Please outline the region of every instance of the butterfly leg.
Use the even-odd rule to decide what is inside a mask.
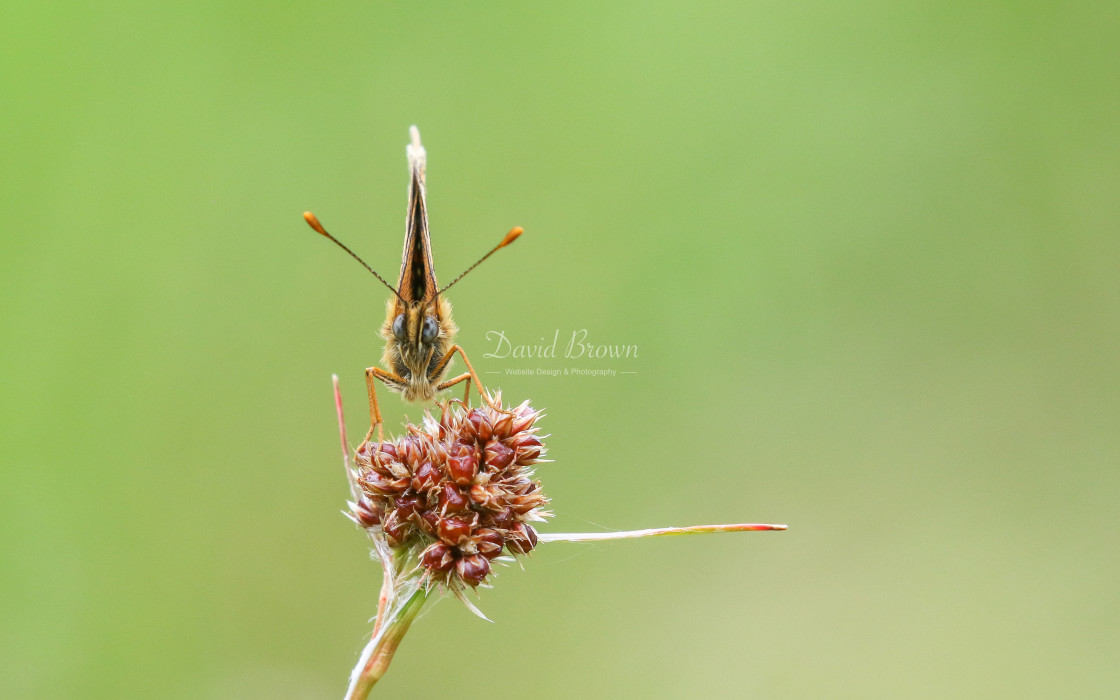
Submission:
[[[365,370],[365,374],[368,394],[371,426],[365,437],[367,443],[376,432],[379,443],[384,441],[383,422],[377,401],[374,378],[379,379],[391,386],[398,386],[406,383],[403,379],[378,367],[370,367]]]
[[[466,404],[469,400],[469,395],[471,383],[471,374],[468,372],[446,381],[438,385],[437,389],[442,390],[453,386],[461,382],[465,382],[465,389],[463,403]]]
[[[468,373],[441,383],[436,387],[437,391],[441,391],[462,381],[468,381],[467,387],[468,395],[464,398],[465,403],[469,397],[469,382],[472,378],[478,391],[480,398],[493,409],[506,413],[490,397],[462,348],[457,345],[452,345],[434,372],[438,376],[446,367],[451,360],[454,353],[458,352],[466,365]]]

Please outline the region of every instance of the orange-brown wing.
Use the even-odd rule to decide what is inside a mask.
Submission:
[[[413,142],[407,149],[410,168],[410,180],[406,221],[406,232],[397,292],[407,304],[433,300],[438,290],[434,269],[426,206],[425,181],[425,152],[420,144],[418,131],[413,131]]]

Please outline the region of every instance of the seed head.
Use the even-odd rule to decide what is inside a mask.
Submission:
[[[535,425],[541,414],[525,403],[515,408],[498,410],[485,405],[471,410],[456,401],[439,405],[439,419],[427,413],[422,426],[409,426],[406,435],[390,441],[364,443],[356,450],[355,480],[362,493],[358,502],[350,505],[353,518],[362,528],[382,533],[391,547],[414,555],[422,568],[425,584],[474,587],[485,582],[491,571],[491,561],[503,554],[526,555],[537,545],[537,533],[529,522],[542,521],[551,514],[543,509],[549,500],[542,494],[540,482],[532,479],[532,466],[542,460],[545,451]]]

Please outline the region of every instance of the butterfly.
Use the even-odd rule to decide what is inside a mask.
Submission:
[[[317,232],[335,243],[360,263],[394,293],[387,303],[386,319],[379,332],[385,343],[382,362],[386,369],[375,366],[365,370],[370,409],[371,425],[366,441],[376,432],[379,440],[383,439],[383,423],[376,396],[376,379],[411,402],[428,402],[442,391],[465,381],[464,403],[468,400],[472,378],[480,396],[486,403],[499,410],[486,391],[462,348],[453,341],[458,331],[452,316],[452,308],[444,295],[446,291],[498,250],[512,243],[524,232],[520,226],[512,228],[497,245],[445,287],[439,287],[435,276],[425,190],[426,153],[417,127],[413,125],[410,129],[411,142],[406,147],[410,173],[404,246],[398,283],[395,288],[349,248],[329,233],[311,212],[304,212],[305,221]],[[446,380],[452,359],[457,352],[468,370],[464,373]]]

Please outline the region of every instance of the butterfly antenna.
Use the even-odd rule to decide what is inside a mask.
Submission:
[[[400,299],[399,293],[383,278],[357,255],[344,244],[329,233],[321,224],[315,215],[309,211],[303,213],[303,217],[310,226],[310,227],[323,236],[329,239],[341,248],[356,260],[380,281]]]
[[[437,297],[458,282],[466,275],[477,267],[494,253],[498,250],[514,242],[523,232],[522,227],[514,227],[505,236],[500,243],[487,253],[475,263],[457,277],[450,283],[437,292]]]

